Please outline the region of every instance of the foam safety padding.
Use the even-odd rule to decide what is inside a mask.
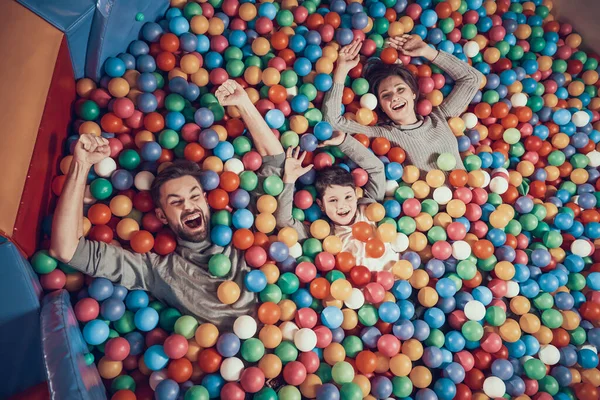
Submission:
[[[98,0],[97,5],[97,11],[94,18],[89,42],[86,69],[86,76],[96,80],[100,78],[105,59],[116,56],[120,53],[125,52],[130,42],[138,38],[141,28],[145,22],[154,21],[165,13],[169,5],[169,0],[157,0],[153,1],[139,0],[118,1],[114,0]],[[138,15],[144,17],[139,20],[135,20]]]
[[[79,79],[83,77],[85,69],[86,56],[88,45],[88,40],[95,10],[95,2],[91,0],[55,0],[51,1],[41,0],[19,0],[17,1],[62,31],[66,36],[71,57],[75,78]]]
[[[41,314],[42,345],[44,353],[44,362],[48,377],[48,385],[53,399],[102,400],[106,399],[105,389],[97,370],[94,364],[87,365],[84,357],[88,350],[78,325],[69,297],[69,293],[65,289],[47,294],[44,298]]]
[[[5,361],[0,364],[0,374],[2,382],[0,386],[0,398],[6,398],[46,380],[42,359],[42,348],[40,344],[40,324],[39,320],[41,289],[37,276],[26,259],[20,254],[15,245],[1,237],[0,240],[0,359]]]

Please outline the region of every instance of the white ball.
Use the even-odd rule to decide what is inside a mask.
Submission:
[[[485,379],[483,386],[483,390],[486,395],[491,398],[495,398],[502,397],[506,391],[506,387],[504,382],[498,377],[493,376]]]
[[[361,290],[357,288],[353,288],[350,297],[346,300],[344,302],[345,306],[351,309],[356,310],[363,306],[365,302],[365,299],[363,294]]]
[[[408,236],[403,233],[399,232],[394,240],[391,244],[392,249],[396,252],[401,253],[399,252],[403,252],[408,249],[409,244],[409,240]]]
[[[234,323],[233,328],[234,333],[241,339],[243,340],[251,338],[256,334],[257,330],[257,323],[255,319],[248,315],[244,315],[237,318]]]
[[[157,385],[168,377],[167,372],[167,370],[163,369],[161,370],[152,372],[152,373],[149,378],[149,385],[153,391],[154,390],[155,390]]]
[[[466,55],[470,58],[472,58],[476,56],[480,52],[479,45],[474,41],[469,41],[463,46],[463,50],[465,54]]]
[[[490,184],[490,190],[494,193],[498,194],[502,194],[506,192],[508,190],[509,184],[507,180],[505,178],[501,177],[495,177],[491,179]]]
[[[590,118],[589,114],[584,111],[578,111],[573,114],[572,118],[572,122],[574,123],[576,127],[582,127],[588,124],[590,120]]]
[[[366,108],[370,110],[374,110],[377,106],[377,100],[376,96],[371,93],[367,93],[361,97],[360,102],[361,107]]]
[[[104,178],[110,177],[117,168],[116,162],[113,158],[107,157],[98,163],[94,165],[94,170],[97,175]]]
[[[290,246],[289,253],[291,257],[297,258],[301,256],[303,252],[302,247],[299,242],[296,242],[291,248]]]
[[[147,171],[142,171],[137,174],[136,175],[134,179],[134,185],[138,190],[142,191],[146,191],[150,190],[150,188],[155,177],[154,176],[151,172]]]
[[[296,87],[295,85],[291,87],[286,89],[287,95],[287,99],[292,98],[298,94],[298,92],[297,85]]]
[[[589,160],[589,166],[592,167],[599,167],[600,165],[600,152],[596,150],[593,150],[587,154],[587,156]]]
[[[486,171],[485,170],[481,170],[482,174],[483,172],[484,180],[483,187],[487,187],[489,184],[491,180],[490,174]]]
[[[294,338],[294,344],[300,351],[305,352],[312,351],[315,347],[317,343],[317,337],[315,333],[312,329],[306,328],[302,328],[295,333]]]
[[[222,363],[220,369],[220,373],[223,378],[227,381],[238,381],[244,369],[244,364],[239,358],[235,357],[231,357],[225,359]]]
[[[588,241],[583,239],[576,239],[571,245],[571,251],[572,253],[581,257],[586,257],[591,255],[594,250],[594,247],[591,242]]]
[[[544,364],[549,365],[555,365],[559,362],[560,358],[560,352],[554,345],[549,344],[547,345],[542,345],[538,353],[539,358]]]
[[[477,116],[473,113],[467,112],[462,115],[462,118],[464,122],[467,129],[472,129],[477,125],[478,121],[478,120]]]
[[[386,187],[385,196],[388,197],[393,197],[396,190],[399,187],[399,183],[397,181],[391,180],[387,180],[386,183]]]
[[[233,172],[239,175],[240,173],[244,171],[244,167],[243,163],[240,159],[234,158],[230,158],[232,159],[227,160],[224,165],[224,171],[228,171]]]
[[[505,297],[509,298],[513,298],[519,295],[520,289],[519,285],[517,282],[510,280],[512,281],[507,281],[507,292]]]
[[[522,93],[517,93],[513,95],[512,95],[510,99],[511,103],[513,107],[522,107],[527,105],[528,97],[526,94]]]
[[[294,337],[294,336],[299,329],[299,328],[295,323],[290,321],[287,321],[282,323],[279,327],[282,333],[282,339],[284,340],[293,341]]]
[[[84,196],[84,203],[85,205],[89,205],[93,204],[97,202],[97,199],[93,197],[93,196],[91,193],[90,186],[88,185],[87,184],[85,189]]]
[[[433,198],[437,203],[441,205],[446,205],[451,199],[452,201],[452,193],[451,189],[445,186],[441,186],[443,187],[436,188],[433,193]]]
[[[476,300],[471,300],[464,306],[464,311],[466,318],[472,321],[481,321],[485,317],[486,313],[486,309],[484,305],[480,302]]]
[[[472,250],[471,251],[471,246],[465,241],[460,240],[453,243],[452,244],[452,255],[455,259],[460,260],[464,260],[468,258],[471,254]]]
[[[597,354],[598,354],[598,350],[596,346],[587,344],[588,345],[584,345],[580,346],[579,350],[581,351],[582,350],[587,349],[591,350]]]

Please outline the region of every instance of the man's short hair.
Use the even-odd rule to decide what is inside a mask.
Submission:
[[[200,178],[202,171],[200,167],[194,162],[187,160],[176,160],[170,165],[163,169],[156,177],[153,181],[151,186],[150,191],[155,207],[160,207],[160,190],[163,184],[170,180],[176,179],[185,176],[191,176],[195,178],[202,189]]]
[[[351,173],[345,169],[339,166],[330,166],[318,171],[316,177],[315,186],[319,199],[323,196],[327,187],[335,185],[346,187],[351,187],[352,189],[356,189],[354,179]]]

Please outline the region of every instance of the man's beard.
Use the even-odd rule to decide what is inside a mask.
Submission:
[[[200,211],[194,211],[200,213],[200,219],[202,220],[202,224],[201,229],[193,232],[188,232],[185,230],[186,226],[185,223],[177,224],[170,224],[173,231],[177,236],[177,237],[190,242],[198,243],[203,241],[207,238],[209,230],[209,222],[207,217],[204,212]],[[188,214],[186,215],[182,215],[181,219],[185,218]]]

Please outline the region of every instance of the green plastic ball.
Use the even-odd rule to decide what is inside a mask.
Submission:
[[[356,95],[361,96],[367,93],[369,89],[369,84],[367,80],[363,78],[358,78],[353,81],[352,85],[352,89]]]
[[[332,369],[332,377],[334,381],[338,384],[343,384],[352,382],[355,376],[354,369],[351,364],[345,361],[340,361],[335,364]]]
[[[356,336],[352,335],[344,338],[342,342],[342,346],[344,347],[347,357],[354,359],[358,353],[362,351],[364,348],[362,340]]]
[[[183,336],[187,339],[191,339],[195,334],[196,330],[198,327],[198,321],[194,317],[185,315],[177,319],[175,323],[174,328],[175,333]]]
[[[113,326],[116,331],[122,335],[129,333],[136,329],[134,321],[134,314],[131,310],[126,310],[123,316],[117,321],[113,322]]]
[[[265,348],[263,343],[257,338],[251,338],[244,341],[241,347],[240,353],[242,357],[245,361],[253,363],[258,361],[264,356],[265,352]]]
[[[282,180],[279,176],[273,175],[266,178],[263,183],[263,188],[266,194],[273,196],[278,196],[283,191],[284,185]]]
[[[283,366],[289,362],[294,361],[298,358],[298,351],[292,342],[283,340],[275,349],[274,354],[281,359]]]
[[[209,272],[214,276],[219,277],[224,277],[230,272],[231,268],[231,261],[227,255],[221,254],[214,254],[210,259],[208,265]]]
[[[167,95],[165,99],[165,107],[168,111],[175,112],[182,112],[185,106],[185,102],[184,98],[180,95],[178,94],[172,93],[168,95]]]
[[[456,166],[456,160],[454,156],[450,153],[442,153],[438,156],[437,161],[437,165],[440,170],[445,171],[449,171],[453,170]]]
[[[159,313],[159,326],[163,329],[168,332],[173,332],[176,321],[181,317],[181,313],[177,309],[173,308],[167,308]]]
[[[55,259],[49,255],[47,250],[40,250],[34,254],[31,260],[31,264],[35,272],[39,274],[47,274],[55,270],[58,264],[56,259]]]
[[[240,175],[240,188],[241,188],[249,192],[251,192],[255,190],[258,186],[258,178],[256,174],[252,171],[243,171]]]
[[[258,392],[253,395],[252,399],[255,400],[277,400],[278,398],[277,393],[272,388],[264,386],[259,392]]]
[[[278,285],[272,284],[267,284],[267,286],[260,292],[259,297],[262,302],[268,302],[279,303],[282,299],[282,292]]]
[[[104,200],[108,198],[112,195],[113,188],[111,183],[109,180],[102,178],[98,178],[91,182],[90,187],[90,191],[93,197],[98,200]]]
[[[393,391],[393,395],[399,398],[404,398],[409,397],[412,393],[413,389],[413,385],[411,380],[406,376],[400,377],[395,375],[392,379]]]
[[[276,284],[281,288],[282,293],[287,294],[292,294],[296,292],[299,288],[300,283],[298,277],[294,273],[290,272],[285,273],[281,274]]]
[[[191,387],[185,392],[184,400],[209,400],[210,396],[208,390],[203,386],[199,385],[195,385]],[[190,4],[197,4],[195,3],[187,3]]]
[[[302,246],[303,252],[303,254],[308,256],[309,257],[314,258],[315,256],[323,251],[322,244],[318,239],[312,238],[308,238],[310,239],[305,240]]]
[[[97,119],[100,114],[100,109],[98,105],[94,101],[90,100],[85,100],[79,107],[79,111],[78,113],[81,118],[87,121],[91,121]]]

